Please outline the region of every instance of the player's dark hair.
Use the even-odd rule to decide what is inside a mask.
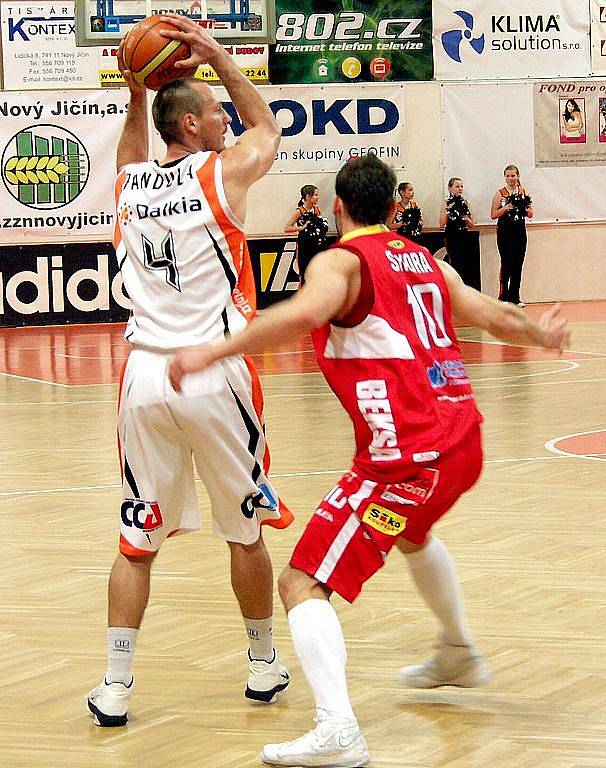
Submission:
[[[363,225],[371,225],[385,222],[390,214],[393,198],[392,194],[396,183],[396,176],[392,169],[373,154],[351,160],[342,167],[337,175],[335,189],[337,196],[342,200],[348,215],[353,222]]]
[[[174,80],[162,86],[158,91],[153,101],[152,110],[153,122],[164,142],[178,141],[180,137],[180,126],[181,120],[186,113],[201,115],[204,108],[204,98],[192,85],[198,81],[194,78],[187,77]]]

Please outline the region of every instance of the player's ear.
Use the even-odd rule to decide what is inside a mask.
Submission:
[[[335,196],[333,203],[333,210],[332,208],[333,215],[341,215],[343,212],[343,204],[341,199],[337,196]]]
[[[391,221],[394,217],[397,205],[397,204],[394,198],[391,203],[390,207],[387,221]]]
[[[198,120],[195,114],[191,113],[186,113],[182,119],[182,125],[183,129],[187,132],[195,131],[197,126]]]

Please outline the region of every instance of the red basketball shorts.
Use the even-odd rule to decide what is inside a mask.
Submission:
[[[396,483],[381,483],[361,477],[352,470],[325,496],[309,522],[294,550],[290,564],[331,588],[349,602],[353,602],[360,592],[364,583],[381,567],[399,536],[414,544],[422,544],[431,528],[478,479],[482,465],[482,451],[479,429],[466,439],[465,446],[442,457],[432,466],[413,468],[408,477]]]

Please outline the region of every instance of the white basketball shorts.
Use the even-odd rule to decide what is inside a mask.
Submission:
[[[135,556],[157,551],[166,537],[199,529],[200,520],[195,490],[192,458],[209,494],[214,535],[227,541],[251,544],[258,539],[262,522],[280,528],[288,526],[293,518],[287,507],[281,502],[268,478],[269,454],[264,433],[262,392],[256,370],[248,359],[236,357],[220,361],[203,372],[186,376],[183,381],[183,392],[177,395],[166,377],[170,354],[134,348],[126,363],[121,389],[118,426],[123,483],[120,530],[120,550],[125,554]]]

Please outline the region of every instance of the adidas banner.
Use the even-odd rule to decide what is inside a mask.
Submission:
[[[439,80],[512,79],[586,76],[590,74],[590,16],[588,3],[564,0],[495,0],[434,0],[433,7],[435,77]]]
[[[113,186],[115,177],[115,166],[113,160],[124,119],[128,97],[128,90],[112,91],[48,92],[5,92],[0,94],[0,243],[43,242],[54,239],[90,237],[100,240],[109,239],[113,232],[115,218]]]

